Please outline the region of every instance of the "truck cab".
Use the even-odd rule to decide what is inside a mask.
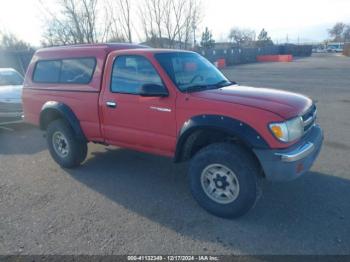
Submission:
[[[189,161],[189,178],[191,191],[199,204],[209,212],[222,217],[237,217],[246,213],[254,204],[257,198],[260,180],[285,181],[294,179],[304,174],[309,170],[320,151],[323,139],[322,129],[316,124],[317,109],[312,100],[302,95],[283,91],[242,86],[228,79],[213,65],[203,57],[194,52],[178,50],[154,49],[143,46],[127,44],[98,44],[48,48],[37,51],[33,58],[26,74],[23,92],[23,101],[25,120],[40,127],[45,132],[49,150],[54,160],[65,169],[79,166],[86,159],[88,142],[92,142],[127,148],[139,151],[173,158],[175,162]]]

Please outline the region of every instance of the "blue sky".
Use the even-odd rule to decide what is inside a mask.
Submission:
[[[291,1],[273,0],[256,1],[250,0],[202,0],[203,6],[203,18],[201,24],[201,29],[208,25],[217,41],[225,39],[231,27],[249,28],[259,32],[261,28],[265,28],[274,40],[280,42],[285,41],[287,34],[290,41],[295,41],[299,38],[301,42],[320,41],[327,37],[327,29],[335,23],[339,21],[350,23],[350,0],[295,0]],[[39,0],[0,0],[0,29],[14,33],[19,37],[35,45],[39,45],[44,25],[44,11]],[[53,9],[56,7],[55,0],[42,0]],[[140,0],[130,0],[135,2]]]

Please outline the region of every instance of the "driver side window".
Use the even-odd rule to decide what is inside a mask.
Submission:
[[[111,87],[111,91],[116,93],[133,94],[140,94],[141,87],[146,84],[154,84],[158,85],[163,86],[162,80],[157,72],[151,63],[145,57],[134,55],[128,56],[118,56],[115,60],[113,66],[112,72]]]

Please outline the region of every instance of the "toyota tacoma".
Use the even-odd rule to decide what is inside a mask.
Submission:
[[[79,166],[87,156],[87,143],[91,142],[122,147],[172,158],[176,163],[189,161],[188,175],[190,188],[194,197],[203,208],[215,215],[228,218],[242,216],[254,205],[258,197],[260,180],[285,181],[295,179],[308,171],[319,154],[323,139],[323,132],[316,122],[317,109],[312,100],[303,95],[271,89],[241,86],[229,80],[211,63],[196,52],[148,48],[144,46],[127,44],[95,44],[48,48],[41,49],[36,52],[27,71],[23,91],[24,120],[39,126],[45,133],[51,157],[63,168],[73,168]]]

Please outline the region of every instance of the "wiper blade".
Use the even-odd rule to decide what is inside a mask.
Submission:
[[[194,86],[190,86],[186,88],[186,92],[194,92],[207,89],[210,87],[207,85],[192,85]]]
[[[186,92],[194,92],[203,90],[216,89],[227,86],[237,83],[225,80],[223,80],[219,82],[214,84],[202,85],[196,85],[190,86],[185,89]]]
[[[232,85],[237,83],[226,80],[223,80],[215,84],[214,85],[218,87],[222,87]]]

